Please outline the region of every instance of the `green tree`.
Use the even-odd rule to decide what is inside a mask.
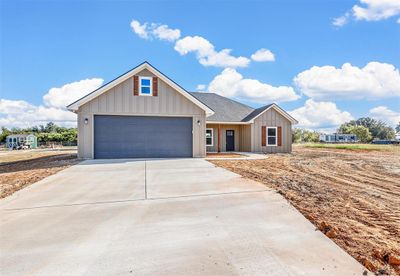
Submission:
[[[12,134],[10,130],[5,127],[1,127],[0,140],[0,142],[4,142],[6,141],[6,137],[11,134]]]
[[[343,134],[355,134],[360,141],[364,143],[371,142],[372,138],[372,136],[368,128],[365,127],[360,125],[355,126],[351,125],[346,125],[345,127],[341,128]]]
[[[53,122],[49,122],[49,124],[48,122],[44,129],[45,131],[45,132],[49,133],[56,132],[57,128],[57,127]]]
[[[387,139],[392,139],[395,137],[395,133],[393,129],[389,126],[387,126],[384,122],[368,117],[363,117],[365,118],[360,118],[341,125],[338,130],[339,133],[347,133],[349,127],[352,126],[363,126],[368,129],[372,137],[372,138],[376,138],[384,140]]]
[[[400,132],[400,120],[398,124],[395,128],[396,132]]]
[[[297,143],[302,142],[319,142],[319,133],[315,131],[306,130],[306,129],[295,128],[293,131],[293,136],[292,138],[293,142]]]

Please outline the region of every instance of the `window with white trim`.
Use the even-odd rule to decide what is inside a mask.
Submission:
[[[152,88],[152,77],[141,77],[143,76],[139,77],[139,95],[150,96],[152,96],[153,93]]]
[[[206,146],[213,146],[213,129],[211,128],[207,128],[206,131]]]
[[[277,127],[267,127],[266,132],[267,130],[267,146],[277,146]]]

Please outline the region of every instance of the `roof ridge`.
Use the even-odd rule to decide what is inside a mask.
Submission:
[[[217,96],[221,97],[236,103],[248,108],[252,109],[253,111],[256,110],[255,108],[247,105],[243,103],[232,99],[221,95],[217,93],[213,92],[203,92],[199,91],[201,92],[188,92],[192,94],[192,93],[207,94],[213,94]]]

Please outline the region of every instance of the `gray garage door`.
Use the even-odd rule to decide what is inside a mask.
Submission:
[[[95,115],[94,120],[94,158],[142,158],[165,157],[192,157],[192,118],[172,117],[125,116],[115,116]]]

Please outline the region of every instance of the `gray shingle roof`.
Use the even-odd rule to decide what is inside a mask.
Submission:
[[[252,119],[260,114],[271,106],[273,104],[271,104],[255,109],[254,110],[254,111],[244,118],[243,117],[243,121],[248,121]]]
[[[262,112],[266,109],[272,105],[265,106],[255,109],[246,105],[230,99],[219,95],[215,93],[197,92],[190,92],[190,94],[206,105],[213,110],[215,114],[207,118],[207,121],[230,122],[245,122],[250,120]]]

